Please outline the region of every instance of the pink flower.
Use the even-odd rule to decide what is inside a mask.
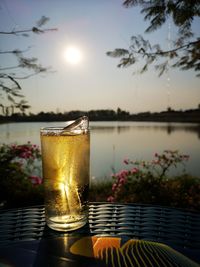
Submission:
[[[129,171],[127,170],[122,170],[120,173],[121,177],[126,177],[129,173]]]
[[[132,174],[135,174],[139,172],[139,169],[137,168],[133,168],[131,171]]]
[[[120,184],[124,184],[126,181],[127,180],[123,177],[121,177],[119,181]]]
[[[114,202],[114,197],[113,196],[109,196],[107,199],[108,202]]]
[[[117,184],[115,182],[112,186],[112,191],[115,191],[117,187]]]
[[[33,157],[32,156],[31,152],[29,151],[25,151],[21,153],[20,153],[19,157],[26,159]]]
[[[32,176],[28,177],[31,179],[32,184],[37,185],[42,184],[42,179],[40,177],[36,176]]]

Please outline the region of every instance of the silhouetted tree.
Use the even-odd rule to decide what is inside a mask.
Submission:
[[[169,58],[172,66],[183,70],[187,70],[191,69],[196,71],[198,77],[200,77],[200,38],[194,36],[192,29],[192,23],[195,17],[200,17],[200,0],[157,0],[153,1],[143,0],[125,0],[123,3],[124,7],[141,6],[141,14],[144,15],[144,19],[150,21],[150,25],[145,32],[150,33],[158,29],[166,22],[169,17],[171,17],[173,22],[178,28],[178,35],[176,40],[173,40],[173,47],[168,50],[163,50],[159,44],[153,45],[141,35],[131,37],[130,47],[128,49],[118,48],[113,51],[107,52],[107,55],[120,58],[120,61],[117,67],[128,67],[137,63],[138,61],[143,63],[140,73],[147,71],[149,66],[153,63],[160,76],[169,68]]]
[[[11,50],[0,50],[0,55],[11,54],[16,57],[18,63],[14,66],[5,66],[7,67],[0,66],[0,100],[6,99],[12,104],[9,106],[5,106],[2,102],[0,105],[2,107],[2,111],[4,115],[8,114],[9,107],[13,109],[11,110],[17,109],[23,112],[30,107],[26,100],[25,100],[24,96],[21,92],[21,86],[19,80],[26,79],[37,74],[46,72],[50,69],[43,66],[39,63],[37,58],[33,57],[25,57],[23,53],[27,51],[31,48],[28,48],[24,50],[17,49]],[[43,29],[43,27],[49,20],[49,18],[42,16],[40,20],[36,22],[35,26],[29,29],[25,29],[17,30],[14,29],[10,31],[0,31],[0,36],[7,35],[13,35],[18,36],[27,37],[31,34],[40,34],[44,33],[48,31],[53,31],[57,29]],[[21,69],[25,69],[28,71],[26,75],[21,76],[17,74]]]

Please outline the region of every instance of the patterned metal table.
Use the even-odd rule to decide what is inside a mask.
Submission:
[[[73,232],[65,233],[56,232],[48,228],[45,223],[44,206],[37,206],[4,210],[0,210],[0,250],[7,247],[22,244],[28,244],[28,242],[38,243],[42,240],[55,239],[78,236],[81,237],[87,236],[102,237],[109,237],[122,238],[126,240],[131,240],[129,239],[158,242],[167,245],[173,248],[194,260],[200,263],[200,215],[199,213],[178,209],[156,206],[131,204],[90,203],[89,210],[89,223],[84,227]],[[68,265],[72,267],[77,265]]]

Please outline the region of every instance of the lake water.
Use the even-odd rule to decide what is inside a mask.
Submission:
[[[91,136],[91,175],[92,179],[100,179],[110,177],[112,173],[126,167],[122,161],[126,158],[134,160],[151,160],[156,152],[161,152],[166,149],[179,150],[180,153],[189,155],[190,159],[186,166],[187,173],[200,177],[200,126],[196,124],[166,123],[135,122],[90,122]],[[35,123],[12,123],[0,124],[0,143],[12,143],[16,142],[19,144],[25,143],[29,141],[40,146],[40,140],[39,131],[41,127],[54,126],[64,126],[65,122],[54,122],[48,123],[39,122]],[[173,170],[172,173],[176,174],[180,173],[180,169],[178,170]]]

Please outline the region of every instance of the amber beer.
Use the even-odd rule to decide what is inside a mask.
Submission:
[[[87,222],[88,212],[88,201],[89,179],[89,165],[90,141],[89,130],[80,128],[77,129],[63,130],[63,128],[45,128],[41,130],[41,142],[42,154],[43,174],[45,190],[45,209],[47,225],[54,230],[65,231],[74,230],[83,226]]]

